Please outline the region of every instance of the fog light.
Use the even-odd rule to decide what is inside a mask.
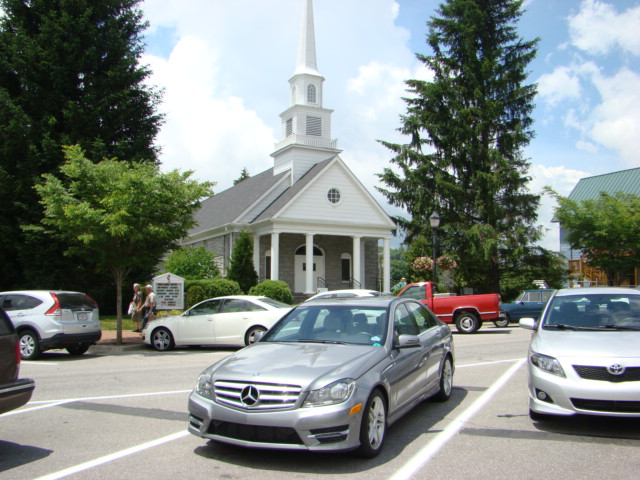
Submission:
[[[545,392],[541,390],[537,389],[536,390],[536,397],[541,401],[543,401],[549,403],[553,403],[553,401],[549,395]]]

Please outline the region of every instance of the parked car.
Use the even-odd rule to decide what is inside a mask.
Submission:
[[[524,290],[513,303],[501,304],[501,317],[505,319],[505,324],[500,326],[507,326],[508,323],[516,323],[522,318],[532,318],[537,319],[541,314],[549,299],[555,291],[554,289],[534,289],[530,290]]]
[[[538,322],[531,318],[520,319],[520,326],[533,331],[529,351],[528,372],[529,408],[530,416],[533,420],[579,414],[640,418],[640,291],[628,288],[597,287],[593,288],[575,288],[559,290],[550,300],[542,316]]]
[[[318,451],[357,450],[362,457],[372,457],[379,453],[385,440],[387,427],[425,399],[448,400],[451,394],[454,371],[454,346],[451,330],[417,300],[384,296],[380,297],[317,300],[299,304],[254,344],[209,367],[201,374],[189,400],[189,431],[194,435],[220,442],[249,447]]]
[[[457,331],[461,333],[474,333],[481,327],[482,323],[487,321],[500,322],[500,309],[501,299],[499,294],[458,295],[442,294],[435,294],[432,282],[409,283],[399,292],[398,297],[413,298],[422,302],[445,323],[455,323]]]
[[[144,342],[159,351],[167,351],[179,346],[246,345],[253,343],[257,334],[262,334],[291,309],[291,306],[265,296],[247,296],[242,295],[212,298],[199,303],[177,316],[160,317],[148,323],[142,333]]]
[[[27,403],[31,398],[35,385],[34,380],[25,378],[19,380],[20,353],[18,340],[18,336],[11,321],[2,308],[0,308],[0,415],[20,407]]]
[[[331,290],[318,293],[305,301],[315,300],[321,298],[341,298],[364,297],[380,296],[383,294],[381,292],[373,290],[361,289],[344,289],[340,290]]]
[[[33,290],[29,291],[0,292],[0,303],[12,321],[19,336],[20,352],[23,360],[33,360],[46,350],[64,348],[72,355],[80,355],[86,352],[90,346],[101,339],[101,328],[99,320],[99,309],[97,303],[87,295],[81,292],[65,291]]]

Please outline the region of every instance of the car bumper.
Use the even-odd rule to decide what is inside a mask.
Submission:
[[[578,414],[617,417],[640,417],[640,382],[635,381],[621,382],[615,382],[583,379],[576,376],[561,377],[547,373],[529,363],[529,408],[536,413],[567,416]]]
[[[193,392],[189,399],[189,410],[190,414],[188,430],[194,435],[225,443],[242,446],[275,449],[322,451],[353,450],[360,445],[359,435],[363,409],[356,409],[358,413],[351,413],[352,408],[359,402],[350,401],[339,405],[309,408],[299,408],[283,411],[272,411],[250,412],[233,409],[216,403]]]
[[[41,339],[40,344],[42,350],[46,350],[60,348],[64,348],[81,344],[93,344],[100,340],[102,335],[102,331],[96,331],[96,332],[77,334],[57,334],[49,338]]]
[[[26,404],[31,398],[35,385],[34,379],[19,379],[15,381],[7,384],[0,385],[0,414],[16,409]]]

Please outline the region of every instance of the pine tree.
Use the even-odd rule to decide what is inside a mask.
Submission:
[[[253,263],[253,242],[251,234],[246,231],[241,231],[234,246],[229,269],[227,273],[227,279],[237,281],[243,292],[247,293],[251,288],[257,284],[257,275]]]
[[[392,161],[398,168],[386,168],[379,176],[389,189],[379,189],[392,204],[406,209],[411,216],[410,220],[398,218],[398,222],[410,239],[421,234],[430,237],[429,217],[435,209],[443,219],[438,237],[443,243],[438,250],[453,252],[461,260],[457,276],[480,291],[499,291],[500,267],[505,255],[517,255],[540,236],[535,224],[539,197],[527,190],[529,162],[523,157],[522,150],[533,137],[531,114],[536,85],[526,85],[527,66],[535,56],[538,40],[524,41],[517,36],[516,24],[522,13],[522,0],[445,0],[428,23],[427,43],[432,51],[431,55],[416,55],[434,74],[433,81],[407,80],[409,95],[406,99],[407,111],[398,130],[409,137],[408,145],[381,142],[395,154]]]
[[[4,203],[1,221],[6,241],[0,248],[0,259],[9,271],[24,273],[1,281],[6,286],[19,283],[29,285],[46,283],[53,286],[69,285],[69,264],[60,253],[65,249],[50,238],[26,240],[20,228],[22,224],[37,223],[42,215],[32,188],[43,173],[55,173],[64,160],[63,145],[80,145],[88,157],[97,160],[115,157],[133,162],[157,162],[158,149],[153,143],[163,118],[157,111],[161,93],[145,85],[151,71],[138,64],[144,48],[142,33],[147,26],[136,0],[0,0],[4,16],[0,18],[0,183],[0,191],[11,187],[11,199]]]
[[[235,179],[233,183],[236,185],[241,182],[251,177],[246,167],[244,167],[239,178]]]

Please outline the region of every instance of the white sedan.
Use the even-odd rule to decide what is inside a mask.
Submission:
[[[212,298],[199,303],[177,316],[160,317],[148,323],[142,333],[144,342],[159,351],[166,351],[178,346],[244,345],[249,345],[255,341],[256,336],[265,332],[293,307],[267,297],[242,295]]]

